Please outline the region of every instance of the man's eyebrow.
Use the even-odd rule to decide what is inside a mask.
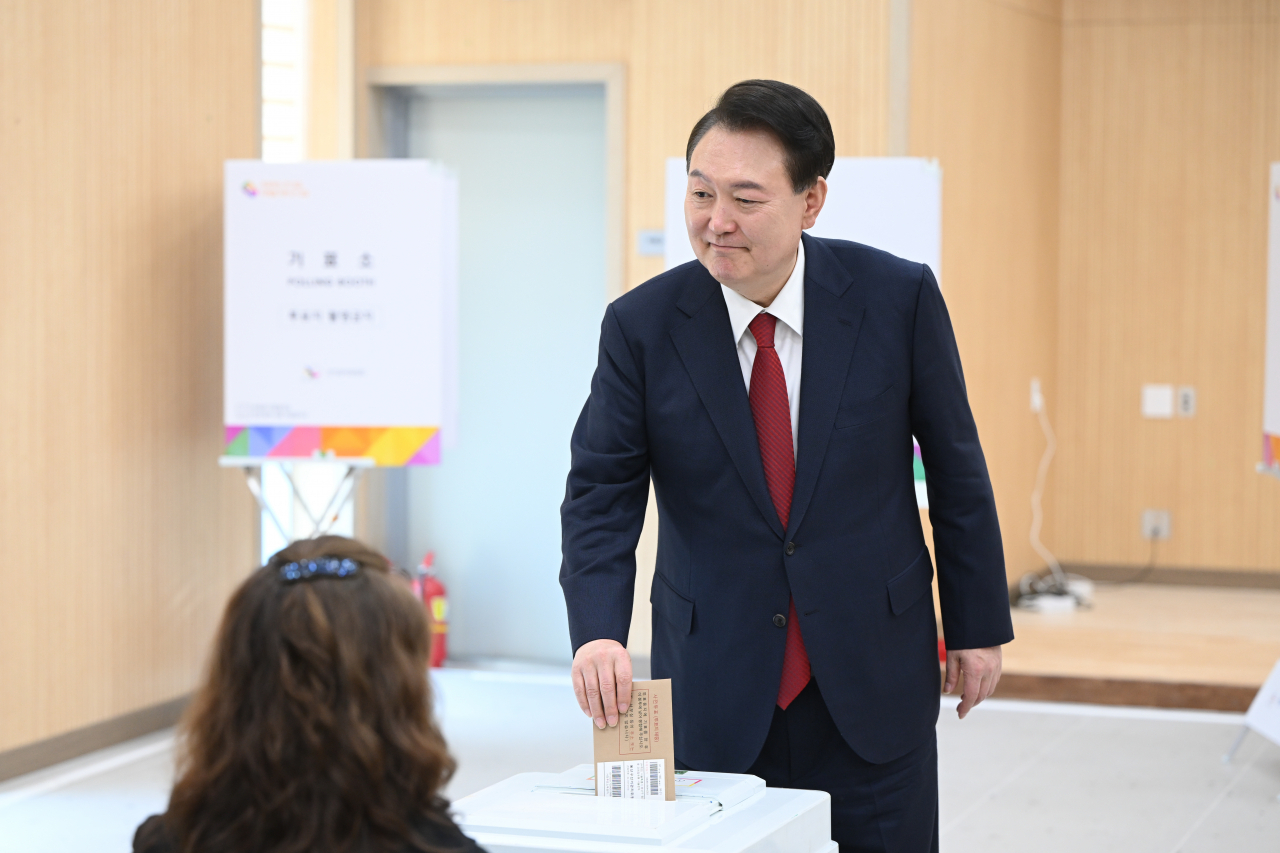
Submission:
[[[739,181],[730,185],[730,189],[738,190],[739,189],[747,189],[751,190],[764,191],[765,187],[758,183],[753,181]],[[689,172],[689,176],[710,182],[700,170],[694,169]]]

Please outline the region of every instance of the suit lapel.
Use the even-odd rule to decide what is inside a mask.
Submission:
[[[670,332],[671,338],[700,398],[751,496],[765,520],[781,539],[784,533],[768,491],[752,416],[726,306],[714,279],[701,267],[677,304],[690,318]]]
[[[795,488],[789,522],[789,533],[794,534],[801,524],[813,494],[831,433],[865,310],[862,306],[844,297],[851,283],[851,277],[822,242],[805,235],[806,261],[804,297],[805,302],[797,467]]]

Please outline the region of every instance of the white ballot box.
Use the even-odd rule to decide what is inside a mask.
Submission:
[[[453,803],[454,816],[462,830],[490,853],[537,851],[557,853],[637,853],[643,851],[709,851],[731,853],[835,853],[837,846],[830,838],[830,798],[826,792],[765,787],[763,780],[751,775],[689,772],[676,773],[677,798],[673,803],[658,799],[617,799],[594,796],[593,765],[584,764],[563,773],[522,773]]]

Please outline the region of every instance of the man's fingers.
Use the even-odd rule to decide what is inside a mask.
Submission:
[[[599,682],[595,666],[585,666],[583,671],[585,683],[585,688],[591,715],[597,727],[602,729],[606,726],[601,702]]]
[[[620,713],[625,713],[630,703],[632,680],[630,657],[623,646],[615,640],[599,639],[584,644],[576,650],[572,671],[572,683],[579,706],[593,721],[598,728],[618,725]]]
[[[581,667],[575,664],[573,668],[572,675],[573,685],[575,696],[581,709],[585,715],[591,716],[585,686],[585,681]]]
[[[617,710],[621,714],[626,712],[630,704],[633,675],[629,657],[625,652],[615,660],[615,671],[617,687]]]
[[[957,709],[959,717],[963,719],[976,704],[981,701],[981,693],[983,678],[979,673],[971,671],[964,674],[964,682],[961,702]]]
[[[611,658],[607,657],[599,663],[597,672],[602,700],[602,708],[607,724],[611,727],[616,726],[618,721],[617,692],[615,678],[614,662]]]
[[[955,689],[960,670],[958,656],[953,652],[949,652],[947,656],[946,667],[946,677],[943,692],[949,694]]]
[[[989,648],[948,652],[947,667],[946,692],[951,692],[957,680],[963,679],[962,697],[957,709],[959,717],[963,719],[972,708],[994,694],[1002,672],[1002,652],[999,646]]]

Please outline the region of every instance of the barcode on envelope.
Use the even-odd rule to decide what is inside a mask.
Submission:
[[[597,795],[605,797],[631,799],[665,799],[665,759],[645,759],[640,760],[601,762],[597,766]]]

